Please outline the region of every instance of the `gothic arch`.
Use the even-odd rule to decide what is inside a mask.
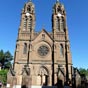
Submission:
[[[64,48],[63,44],[60,44],[60,55],[63,56],[64,56]]]
[[[56,19],[56,30],[60,31],[60,18],[58,16]]]
[[[34,49],[37,50],[39,48],[38,46],[45,45],[48,46],[49,50],[52,51],[52,44],[49,43],[49,42],[46,41],[38,41],[39,42],[33,43]],[[37,47],[36,46],[37,46]]]
[[[62,15],[61,20],[61,30],[60,31],[64,32],[65,24],[64,17]]]
[[[40,72],[43,72],[43,75],[49,75],[49,69],[48,71],[47,67],[43,66],[41,66],[38,71],[38,75],[42,73]]]
[[[23,54],[27,54],[27,43],[24,43],[23,52]]]
[[[23,20],[23,29],[24,31],[27,30],[27,20],[26,16]]]
[[[30,12],[31,10],[31,6],[29,4],[27,7],[27,11]]]
[[[33,20],[32,16],[29,16],[28,23],[28,29],[31,33],[32,28],[32,24]]]
[[[40,81],[40,85],[47,86],[49,83],[49,78],[50,80],[49,75],[49,71],[48,70],[45,66],[41,66],[39,69],[38,74],[38,76],[40,80],[38,81]]]

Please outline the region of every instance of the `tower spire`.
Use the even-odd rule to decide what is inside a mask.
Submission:
[[[28,0],[30,2],[33,0]]]
[[[55,0],[58,2],[60,2],[60,0]]]

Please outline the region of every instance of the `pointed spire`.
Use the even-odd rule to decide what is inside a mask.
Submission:
[[[28,0],[30,2],[33,0]]]
[[[60,2],[60,0],[55,0],[58,2]]]

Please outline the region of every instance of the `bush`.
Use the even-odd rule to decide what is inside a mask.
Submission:
[[[8,70],[4,70],[4,69],[0,71],[0,81],[5,85],[7,80],[7,76]]]

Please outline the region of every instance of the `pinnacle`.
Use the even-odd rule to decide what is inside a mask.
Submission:
[[[30,2],[33,0],[28,0]]]
[[[60,0],[57,0],[58,3]]]

